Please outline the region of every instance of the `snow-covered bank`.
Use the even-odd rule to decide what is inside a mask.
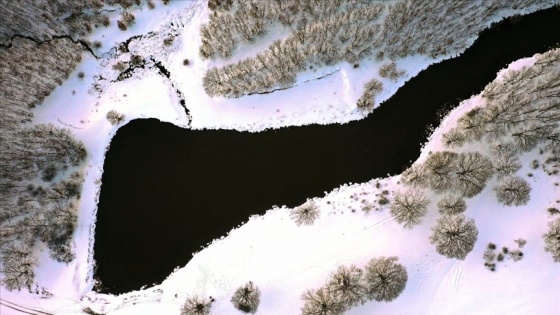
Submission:
[[[409,282],[403,295],[392,303],[369,303],[350,312],[357,314],[379,311],[405,313],[421,309],[428,313],[451,313],[481,309],[480,313],[506,312],[517,313],[547,312],[553,300],[553,280],[559,277],[550,258],[543,250],[541,235],[549,218],[542,210],[536,216],[533,209],[545,209],[555,204],[554,196],[558,196],[557,177],[549,177],[541,170],[521,169],[520,174],[532,172],[533,197],[527,206],[516,208],[504,207],[496,203],[490,185],[482,194],[468,201],[468,215],[476,218],[480,232],[478,244],[464,262],[448,260],[436,253],[428,241],[429,227],[436,221],[434,203],[422,225],[411,231],[405,230],[393,220],[386,209],[365,215],[361,211],[361,199],[374,203],[375,195],[384,190],[397,191],[398,177],[381,180],[380,188],[375,188],[375,182],[343,186],[317,202],[321,205],[321,219],[311,227],[295,227],[286,209],[272,209],[265,216],[252,218],[249,222],[194,256],[189,264],[172,275],[160,286],[115,297],[90,292],[93,286],[92,246],[96,206],[105,150],[117,128],[109,124],[104,115],[113,109],[125,114],[127,121],[134,118],[153,117],[182,126],[189,123],[168,80],[147,69],[137,69],[131,79],[105,85],[103,93],[88,92],[94,76],[112,71],[111,64],[103,66],[88,58],[63,86],[56,89],[36,112],[36,122],[52,122],[72,129],[78,139],[84,142],[89,153],[78,227],[76,234],[77,259],[68,266],[49,262],[45,254],[36,279],[55,296],[47,299],[21,292],[2,292],[2,298],[57,313],[80,313],[86,306],[96,311],[118,314],[147,313],[177,313],[186,295],[197,294],[217,298],[212,309],[218,314],[235,312],[228,298],[239,285],[251,279],[261,287],[263,299],[259,313],[264,314],[297,313],[301,305],[300,295],[305,289],[321,286],[329,273],[339,265],[354,263],[362,267],[371,257],[397,255],[409,271]],[[187,24],[178,41],[167,52],[157,41],[144,43],[155,50],[149,52],[161,59],[172,74],[171,78],[186,96],[194,128],[221,128],[256,131],[268,128],[315,123],[345,122],[363,117],[352,105],[361,92],[357,89],[377,65],[365,62],[357,69],[343,65],[305,74],[297,88],[235,100],[208,99],[200,87],[200,77],[207,66],[196,59],[198,25],[206,13],[200,5],[177,1],[176,9],[183,5],[187,13],[156,11],[162,18],[170,16]],[[513,240],[521,237],[528,240],[524,259],[516,263],[507,260],[494,274],[484,268],[482,254],[488,241],[502,246],[514,246]],[[475,97],[454,111],[434,134],[423,153],[440,150],[441,135],[463,113],[477,105]],[[421,57],[398,61],[399,66],[412,75],[436,61]],[[386,89],[378,100],[387,99],[403,84],[403,80],[395,83],[386,82]],[[537,156],[537,151],[522,156],[524,167]],[[532,294],[520,295],[515,287],[523,287]],[[85,71],[86,79],[82,82],[76,77],[79,71]],[[304,81],[328,73],[334,73],[320,80]],[[187,68],[182,64],[183,56],[193,62]],[[145,51],[142,45],[131,45],[132,50]],[[528,59],[514,65],[532,62]]]
[[[337,266],[355,264],[362,267],[372,257],[395,255],[407,267],[409,278],[406,289],[400,297],[390,303],[371,302],[351,310],[347,314],[394,313],[479,313],[484,314],[503,313],[522,314],[539,312],[549,313],[560,305],[556,299],[555,280],[560,274],[549,254],[545,252],[542,236],[551,217],[545,209],[558,205],[558,175],[550,176],[542,168],[534,169],[530,167],[531,161],[544,158],[537,149],[522,155],[520,175],[533,174],[529,179],[532,188],[531,199],[527,205],[516,207],[503,206],[497,202],[493,188],[497,182],[494,178],[479,195],[467,201],[466,215],[475,219],[479,234],[474,250],[462,261],[448,259],[437,253],[428,238],[438,215],[433,194],[428,213],[419,226],[409,231],[396,223],[389,213],[388,206],[381,206],[381,211],[363,212],[364,204],[376,205],[384,189],[392,193],[405,189],[399,176],[357,184],[344,185],[314,202],[321,208],[320,218],[311,226],[297,227],[289,217],[289,209],[277,208],[269,210],[266,215],[252,217],[249,221],[195,255],[185,267],[178,270],[160,285],[143,291],[125,294],[113,299],[120,302],[102,309],[112,314],[130,314],[140,312],[176,313],[187,295],[212,296],[215,300],[212,309],[215,314],[236,313],[229,300],[233,292],[237,287],[250,280],[259,285],[262,295],[259,314],[297,314],[302,304],[300,296],[306,289],[320,287],[328,276]],[[475,96],[461,104],[449,114],[430,138],[419,161],[425,160],[429,153],[443,150],[442,135],[456,125],[456,120],[469,111],[483,104],[481,96]],[[520,238],[526,240],[523,259],[516,262],[509,258],[498,264],[495,273],[485,268],[483,255],[489,243],[513,249],[519,246],[514,241]],[[534,57],[511,63],[510,70],[533,65]],[[505,70],[497,75],[503,77]]]

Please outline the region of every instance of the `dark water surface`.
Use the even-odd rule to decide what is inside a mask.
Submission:
[[[437,124],[436,111],[482,91],[484,86],[495,78],[496,72],[514,60],[548,50],[560,41],[560,11],[555,8],[526,16],[514,22],[504,22],[498,27],[483,32],[475,44],[459,57],[431,66],[411,80],[367,119],[343,125],[293,127],[253,134],[233,131],[191,131],[151,119],[133,121],[120,129],[112,141],[105,161],[95,235],[94,257],[97,263],[96,277],[103,282],[103,292],[120,293],[161,282],[176,266],[183,266],[192,258],[191,253],[245,221],[252,214],[262,214],[273,205],[295,206],[304,202],[307,197],[323,196],[324,192],[349,182],[364,182],[374,178],[399,173],[419,156],[420,146],[426,139],[425,129],[428,124]]]

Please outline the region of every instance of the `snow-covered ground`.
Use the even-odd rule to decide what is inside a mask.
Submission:
[[[250,280],[261,288],[262,299],[258,314],[297,314],[302,304],[300,296],[306,289],[321,287],[336,266],[355,264],[361,268],[372,258],[380,256],[399,256],[399,262],[407,268],[409,277],[405,292],[391,303],[371,302],[351,310],[347,314],[370,314],[376,312],[391,314],[534,314],[554,314],[560,307],[558,283],[560,270],[544,250],[543,234],[550,219],[545,210],[560,203],[559,177],[546,175],[542,169],[529,169],[529,163],[539,155],[533,151],[522,156],[523,168],[517,174],[534,173],[529,180],[532,187],[531,201],[524,207],[507,207],[497,204],[493,190],[495,178],[481,194],[467,201],[467,217],[474,218],[480,233],[474,249],[464,261],[448,259],[436,253],[428,238],[437,216],[435,202],[431,202],[428,214],[417,228],[407,230],[393,220],[387,207],[366,214],[361,210],[363,201],[374,204],[382,190],[395,191],[403,190],[399,176],[357,184],[346,184],[316,200],[321,210],[320,218],[312,226],[298,227],[291,221],[286,208],[272,208],[264,216],[256,216],[195,255],[190,262],[169,276],[161,285],[117,296],[93,293],[93,249],[96,209],[105,152],[118,127],[110,124],[104,115],[112,109],[125,114],[127,121],[138,118],[156,118],[182,127],[198,129],[230,129],[256,131],[293,125],[343,123],[362,118],[364,114],[356,109],[355,104],[362,92],[363,82],[368,81],[379,66],[375,61],[363,61],[357,69],[345,63],[301,74],[295,88],[264,95],[254,95],[239,99],[209,98],[202,89],[201,77],[211,64],[198,59],[199,25],[209,15],[204,2],[176,1],[151,11],[145,9],[136,11],[137,24],[125,33],[114,29],[98,31],[91,36],[92,41],[103,39],[106,55],[113,54],[108,48],[129,37],[155,31],[155,35],[130,44],[131,52],[118,57],[125,61],[132,54],[157,57],[172,75],[169,80],[152,69],[136,69],[131,79],[113,83],[107,83],[118,74],[111,68],[115,61],[100,60],[88,55],[64,84],[56,89],[35,112],[35,123],[48,122],[69,128],[88,150],[78,226],[75,236],[77,258],[67,266],[50,260],[45,250],[41,258],[36,281],[54,296],[2,290],[2,300],[57,314],[82,314],[85,307],[102,314],[178,314],[186,295],[214,296],[213,314],[238,314],[229,301],[235,289]],[[484,267],[483,253],[489,242],[514,249],[517,238],[527,239],[523,259],[517,263],[507,259],[492,273]],[[385,88],[376,102],[388,99],[409,78],[438,60],[417,56],[397,61],[398,67],[407,70],[407,77],[395,82],[380,78]],[[461,115],[479,104],[481,97],[475,96],[455,108],[434,132],[419,159],[426,159],[427,152],[442,150],[441,137]],[[161,40],[169,33],[179,34],[171,47],[163,47]],[[185,98],[191,121],[181,106],[175,89],[179,89]],[[534,59],[528,58],[511,64],[510,69],[531,65]],[[0,308],[2,314],[20,314],[4,304]],[[101,84],[102,94],[91,90],[94,83]],[[85,73],[85,79],[77,78],[80,71]],[[185,58],[191,62],[187,67],[182,64]]]

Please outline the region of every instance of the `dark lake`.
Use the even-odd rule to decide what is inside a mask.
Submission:
[[[97,265],[96,276],[103,284],[101,292],[122,293],[160,282],[177,266],[184,266],[203,245],[225,234],[253,214],[262,214],[274,205],[297,206],[310,197],[323,196],[325,192],[349,182],[364,182],[374,178],[399,173],[419,156],[421,144],[426,141],[426,126],[438,124],[437,112],[481,91],[485,85],[494,79],[498,71],[514,60],[548,50],[560,43],[560,9],[549,9],[512,21],[508,21],[483,32],[475,44],[459,57],[433,65],[413,78],[392,97],[366,119],[342,125],[292,127],[258,133],[230,131],[196,131],[184,129],[152,119],[133,121],[121,128],[113,139],[105,161],[95,234],[94,257]]]

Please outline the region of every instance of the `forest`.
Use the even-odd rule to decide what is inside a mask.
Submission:
[[[534,0],[499,1],[466,1],[456,2],[443,0],[433,1],[429,0],[383,1],[352,0],[306,1],[300,0],[276,1],[240,0],[236,1],[210,1],[208,5],[212,12],[208,22],[200,27],[201,43],[199,54],[202,58],[228,61],[238,51],[249,49],[259,38],[263,38],[274,28],[288,29],[291,34],[286,38],[273,40],[266,50],[240,61],[209,69],[203,79],[203,86],[208,96],[238,97],[294,86],[299,72],[344,62],[358,66],[361,61],[374,58],[380,65],[379,74],[383,77],[389,77],[393,80],[406,74],[394,66],[393,61],[413,55],[425,55],[434,58],[462,52],[472,43],[473,39],[500,11],[512,9],[517,12],[543,2]]]
[[[50,124],[35,124],[33,112],[55,88],[63,84],[81,61],[83,53],[92,53],[101,46],[100,42],[89,43],[85,38],[97,27],[110,27],[109,13],[122,9],[121,20],[131,24],[135,17],[125,10],[143,5],[153,9],[155,5],[152,0],[89,0],[81,1],[59,0],[26,0],[22,2],[12,1],[2,1],[0,15],[6,17],[0,26],[0,117],[0,232],[1,283],[7,290],[39,290],[34,282],[39,244],[44,244],[53,260],[67,264],[75,258],[73,236],[75,231],[83,181],[82,167],[88,154],[83,144],[74,137],[71,130]],[[111,112],[106,117],[111,123],[118,124],[125,118],[121,113]],[[78,77],[83,79],[84,73],[79,72]]]

